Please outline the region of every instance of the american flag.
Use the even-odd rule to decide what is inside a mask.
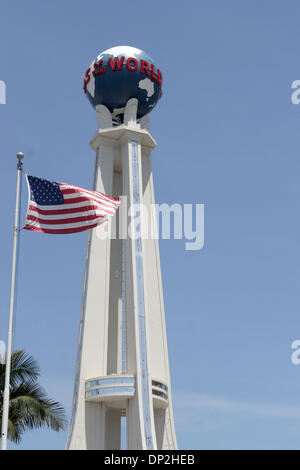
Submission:
[[[114,215],[120,203],[119,198],[115,198],[96,191],[91,191],[80,187],[62,183],[55,182],[32,176],[26,175],[29,193],[29,200],[25,223],[23,229],[52,234],[65,234],[79,232],[90,229],[99,225],[108,220],[108,218]]]

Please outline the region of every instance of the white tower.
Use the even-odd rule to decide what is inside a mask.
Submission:
[[[123,124],[114,126],[109,110],[103,105],[96,106],[99,130],[90,144],[96,153],[94,180],[94,189],[115,196],[123,195],[118,215],[114,217],[117,227],[117,237],[102,237],[100,230],[111,230],[113,224],[89,231],[80,323],[72,416],[67,445],[67,449],[121,449],[121,417],[126,415],[127,431],[127,449],[177,449],[173,417],[164,309],[159,250],[157,237],[142,238],[140,234],[148,221],[142,217],[140,221],[142,230],[138,230],[139,210],[142,204],[151,215],[151,207],[155,203],[151,164],[151,151],[157,144],[149,132],[149,117],[143,117],[138,124],[136,118],[138,101],[132,98],[126,105]],[[130,225],[132,237],[128,237],[126,233]],[[152,217],[155,234],[156,220]],[[134,206],[136,211],[127,211]]]

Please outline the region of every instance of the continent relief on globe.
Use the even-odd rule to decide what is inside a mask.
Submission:
[[[112,114],[113,119],[117,121],[122,122],[126,104],[129,99],[134,98],[138,99],[137,119],[147,114],[153,109],[162,95],[162,74],[160,70],[156,68],[151,58],[145,53],[136,48],[127,48],[132,49],[135,53],[129,56],[125,54],[114,55],[106,51],[100,54],[92,63],[85,73],[83,89],[93,107],[102,104],[106,106]],[[112,48],[112,52],[115,49],[117,54],[118,48]]]

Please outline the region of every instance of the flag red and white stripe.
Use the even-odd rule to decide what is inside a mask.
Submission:
[[[25,222],[24,229],[28,230],[53,234],[66,234],[79,232],[93,228],[105,222],[114,215],[120,203],[120,199],[109,196],[97,191],[92,191],[76,186],[64,183],[54,183],[56,186],[53,193],[51,187],[49,193],[49,181],[32,177],[35,181],[35,188],[27,177],[29,188],[29,203]],[[48,186],[43,188],[43,183],[39,183],[39,181],[47,181]],[[61,199],[57,205],[57,199],[57,190],[60,194]]]

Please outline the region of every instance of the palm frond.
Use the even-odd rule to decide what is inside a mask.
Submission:
[[[40,374],[40,369],[38,364],[33,357],[28,354],[23,350],[17,350],[13,352],[11,358],[10,384],[12,388],[18,385],[19,383],[34,380],[36,380]],[[4,387],[5,373],[6,364],[0,364],[0,388],[3,389]]]
[[[36,381],[40,373],[39,367],[36,361],[24,351],[16,351],[12,354],[10,392],[9,416],[8,429],[8,435],[9,439],[16,443],[20,442],[23,433],[28,429],[33,429],[45,426],[53,430],[57,431],[65,429],[67,422],[65,412],[63,406],[58,402],[48,397],[45,391]],[[0,425],[2,420],[2,398],[4,386],[5,365],[0,365]]]

